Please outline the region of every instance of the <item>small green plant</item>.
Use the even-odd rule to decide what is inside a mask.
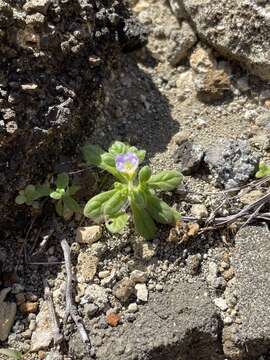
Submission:
[[[50,192],[50,197],[55,200],[56,200],[55,204],[55,208],[58,215],[62,217],[67,218],[73,215],[73,213],[80,212],[80,206],[77,202],[72,196],[79,190],[79,186],[73,185],[69,186],[69,182],[70,182],[68,174],[62,173],[57,175],[56,182],[56,189]]]
[[[50,188],[49,186],[45,184],[43,185],[37,186],[30,184],[23,190],[19,190],[19,195],[15,198],[15,202],[19,205],[26,204],[35,208],[39,208],[39,203],[36,201],[40,199],[40,198],[45,197],[50,195]]]
[[[95,165],[113,175],[117,180],[114,184],[113,189],[99,194],[88,201],[84,209],[84,215],[95,221],[105,220],[106,227],[110,232],[115,233],[121,232],[127,224],[129,216],[126,211],[130,206],[135,227],[138,233],[147,239],[152,239],[156,233],[156,223],[169,224],[174,224],[181,216],[179,212],[169,206],[156,195],[155,191],[170,191],[177,187],[182,181],[182,175],[177,171],[163,171],[155,175],[151,175],[151,170],[149,166],[144,166],[138,171],[139,165],[145,158],[145,150],[139,150],[135,147],[117,141],[109,148],[108,152],[103,151],[99,146],[91,145],[85,145],[83,151],[86,162],[89,164]]]
[[[263,178],[261,177],[269,176],[270,174],[270,166],[263,164],[265,163],[260,163],[259,166],[259,170],[256,174],[255,176],[258,178]]]
[[[7,349],[1,348],[0,350],[0,354],[5,356],[10,359],[19,360],[21,360],[23,358],[21,352],[20,352],[16,350],[11,349]]]
[[[24,189],[19,191],[19,195],[15,198],[15,202],[19,205],[25,204],[37,208],[41,205],[37,201],[43,197],[49,197],[55,200],[55,208],[58,215],[65,218],[68,218],[73,215],[73,213],[82,211],[81,210],[80,206],[77,202],[72,196],[79,190],[79,186],[73,185],[69,186],[70,180],[68,174],[62,173],[57,175],[56,182],[56,188],[52,189],[48,184],[38,185],[29,185]]]

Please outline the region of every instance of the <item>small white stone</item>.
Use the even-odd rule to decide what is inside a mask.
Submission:
[[[138,305],[136,303],[133,303],[129,304],[128,308],[128,312],[134,313],[138,311]]]
[[[226,311],[228,308],[228,306],[225,300],[226,299],[220,298],[215,298],[214,301],[215,305],[220,309],[223,311]]]
[[[148,290],[145,284],[136,284],[135,287],[136,292],[137,300],[144,302],[147,302],[148,300]]]
[[[103,279],[109,276],[110,274],[110,272],[106,270],[102,271],[101,270],[98,274],[98,277],[101,279]]]
[[[223,321],[225,323],[223,324],[229,325],[233,322],[232,318],[230,316],[226,316]]]
[[[145,283],[146,281],[146,274],[142,271],[139,270],[135,270],[131,272],[130,278],[133,282],[134,280],[134,283]]]
[[[199,219],[203,218],[208,216],[208,212],[206,206],[203,204],[194,204],[191,209],[191,214],[195,217]]]
[[[79,243],[88,244],[92,244],[96,242],[101,238],[102,234],[102,230],[101,226],[95,225],[94,226],[84,227],[79,227],[77,230],[76,237],[76,241]]]

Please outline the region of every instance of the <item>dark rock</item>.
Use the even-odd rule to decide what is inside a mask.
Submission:
[[[206,152],[204,160],[208,166],[213,177],[217,185],[227,188],[231,188],[239,186],[246,183],[255,173],[257,169],[259,161],[259,154],[251,149],[247,141],[241,140],[232,140],[223,139],[211,146]]]
[[[124,2],[109,0],[105,1],[87,0],[54,1],[48,0],[6,1],[0,0],[0,101],[1,109],[8,109],[8,112],[0,112],[0,191],[0,223],[8,226],[8,220],[14,224],[17,215],[28,214],[24,206],[15,206],[14,199],[18,191],[31,183],[43,182],[49,173],[52,173],[61,156],[72,157],[83,143],[85,138],[91,134],[104,99],[103,80],[108,77],[111,70],[117,66],[121,49],[130,50],[143,45],[146,40],[146,33],[131,15]],[[99,61],[93,66],[90,60],[98,57]]]
[[[270,80],[270,43],[269,34],[270,28],[269,15],[269,11],[259,4],[254,1],[250,1],[240,0],[236,1],[232,0],[177,0],[180,8],[184,7],[187,17],[190,21],[199,37],[214,48],[224,56],[237,61],[252,72],[265,80]],[[252,19],[252,21],[247,21],[247,19]]]
[[[188,140],[183,142],[177,147],[177,148],[174,154],[174,158],[176,163],[179,163],[181,172],[185,175],[188,175],[193,174],[198,171],[199,171],[201,166],[202,166],[202,161],[204,156],[204,152],[201,146],[197,144],[192,143],[192,142]]]

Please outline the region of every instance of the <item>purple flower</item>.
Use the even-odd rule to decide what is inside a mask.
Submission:
[[[133,174],[136,170],[137,169],[139,164],[139,160],[135,153],[131,153],[133,152],[130,152],[116,156],[116,167],[119,172],[121,172],[129,174]]]

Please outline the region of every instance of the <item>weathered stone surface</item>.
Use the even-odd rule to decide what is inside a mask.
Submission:
[[[223,55],[236,60],[263,79],[270,80],[270,40],[269,36],[270,28],[270,16],[268,11],[262,6],[254,1],[238,0],[178,0],[179,7],[184,6],[188,18],[200,38],[207,42],[219,52]]]
[[[31,350],[33,351],[37,351],[43,349],[47,349],[51,343],[54,337],[53,329],[53,325],[47,302],[44,302],[38,315],[37,314],[36,323],[36,328],[32,335],[31,342]]]
[[[216,310],[209,298],[205,295],[206,289],[204,285],[198,281],[194,283],[186,283],[179,279],[179,281],[163,292],[151,294],[148,301],[140,310],[136,319],[132,324],[128,323],[116,329],[114,333],[109,336],[101,347],[97,349],[97,359],[102,360],[128,360],[132,359],[149,360],[181,360],[194,359],[209,360],[209,354],[216,360],[223,359],[217,339],[219,332]]]
[[[0,212],[0,222],[9,227],[7,220],[11,223],[18,224],[17,215],[27,215],[26,207],[15,206],[14,199],[18,191],[31,183],[43,182],[47,175],[56,171],[56,167],[59,163],[72,164],[71,158],[78,144],[83,144],[85,138],[91,134],[104,98],[103,81],[117,64],[122,50],[127,51],[138,47],[146,42],[145,32],[139,23],[135,20],[124,2],[87,0],[51,1],[52,0],[4,1],[0,0],[0,159],[0,187],[1,191]],[[23,216],[19,219],[23,222]]]
[[[177,32],[176,30],[171,33],[170,37],[170,41],[168,47],[168,61],[169,61],[171,65],[175,66],[188,55],[189,50],[193,47],[197,40],[197,38],[193,30],[189,24],[187,22],[183,21],[181,28]]]
[[[204,156],[204,152],[202,148],[199,144],[195,144],[188,140],[186,140],[181,143],[176,149],[175,153],[174,154],[174,158],[176,163],[179,163],[181,171],[184,175],[189,175],[194,173],[199,170],[200,166],[202,165],[202,161]]]
[[[202,101],[209,102],[216,101],[222,99],[226,93],[230,90],[230,81],[227,73],[222,69],[217,69],[217,64],[210,51],[208,51],[200,47],[197,47],[190,57],[190,61],[191,67],[193,71],[193,79],[196,91],[198,96]]]
[[[219,142],[211,146],[206,152],[204,160],[209,167],[211,173],[217,185],[227,188],[236,187],[247,182],[255,173],[257,169],[259,161],[259,154],[252,150],[248,143],[244,140],[222,139]]]
[[[240,341],[247,353],[246,356],[250,358],[257,358],[270,348],[270,260],[270,234],[265,227],[247,226],[238,232],[235,241],[235,250],[233,255],[232,262],[235,268],[235,288],[237,292],[238,300],[239,312],[242,323],[239,331]]]

